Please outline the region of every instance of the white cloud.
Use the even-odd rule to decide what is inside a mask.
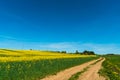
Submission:
[[[16,40],[16,38],[9,36],[4,35],[0,35],[0,38],[2,38],[10,40]]]
[[[88,43],[74,42],[66,42],[52,43],[48,43],[34,42],[18,42],[14,40],[7,40],[5,41],[0,41],[0,46],[1,48],[5,48],[20,49],[31,49],[29,48],[40,50],[52,50],[56,51],[58,50],[62,51],[60,50],[65,50],[71,52],[76,52],[74,51],[79,50],[81,52],[85,50],[91,50],[96,52],[97,53],[103,54],[108,53],[120,53],[120,44],[102,44]]]
[[[106,53],[120,53],[120,45],[118,44],[100,44],[90,43],[86,43],[72,42],[61,42],[59,43],[52,43],[42,44],[38,44],[38,47],[42,49],[53,50],[66,50],[70,52],[75,52],[75,50],[78,50],[82,52],[82,51],[87,50],[91,50],[96,52],[97,53],[105,54]]]
[[[90,43],[86,43],[84,44],[83,45],[84,48],[88,48],[88,51],[90,49],[98,53],[104,54],[105,53],[120,53],[119,49],[120,51],[120,44],[98,44]]]

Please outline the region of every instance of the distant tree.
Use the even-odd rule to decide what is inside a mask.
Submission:
[[[85,50],[85,52],[84,50],[82,54],[87,55],[94,55],[96,54],[92,51],[89,51]]]
[[[68,53],[65,51],[61,51],[61,53]]]
[[[88,55],[93,55],[96,54],[92,51],[88,51]]]
[[[55,51],[53,52],[60,53],[60,51],[59,51]]]
[[[112,53],[108,53],[110,54],[106,54],[109,55],[116,55]]]
[[[89,53],[86,49],[84,52],[83,50],[83,54],[86,55]]]
[[[76,50],[75,54],[79,54],[79,52],[80,51]]]

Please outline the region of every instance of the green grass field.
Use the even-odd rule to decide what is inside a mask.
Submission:
[[[103,63],[103,69],[101,69],[100,73],[103,75],[108,77],[108,79],[113,80],[120,80],[120,55],[108,55],[103,57],[107,58],[106,59]]]

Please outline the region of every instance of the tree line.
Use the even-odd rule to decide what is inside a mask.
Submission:
[[[88,51],[86,50],[82,52],[79,52],[77,49],[75,53],[75,54],[88,55],[95,55],[95,52],[93,51]]]
[[[90,51],[86,50],[82,52],[80,52],[77,50],[73,53],[69,53],[71,54],[75,54],[88,55],[95,55],[95,52],[94,51]],[[53,52],[62,53],[66,54],[68,52],[66,51],[51,51]]]

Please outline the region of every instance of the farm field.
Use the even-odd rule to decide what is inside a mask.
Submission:
[[[120,0],[0,0],[0,80],[120,80],[120,22]]]
[[[102,74],[102,75],[107,77],[108,79],[109,80],[120,80],[120,55],[105,55],[107,56],[103,56],[107,59],[103,62],[102,67],[103,65],[103,69],[101,69],[100,74]]]
[[[91,55],[92,56],[88,55],[83,55],[69,54],[59,53],[44,51],[27,50],[12,50],[4,49],[0,49],[0,80],[34,80],[43,78],[48,75],[55,74],[60,71],[71,67],[79,65],[84,63],[98,58],[97,56]]]

